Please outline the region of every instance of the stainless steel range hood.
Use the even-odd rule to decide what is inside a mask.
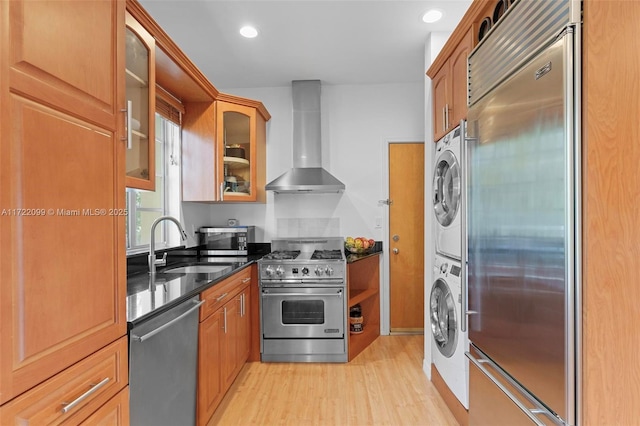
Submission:
[[[293,168],[283,174],[266,185],[265,189],[280,193],[314,193],[342,192],[345,188],[344,184],[328,172],[322,168],[321,159],[321,104],[320,93],[321,87],[320,80],[301,80],[292,82],[293,120]]]

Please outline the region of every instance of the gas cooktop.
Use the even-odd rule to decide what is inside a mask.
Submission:
[[[278,281],[299,280],[303,282],[331,280],[344,280],[345,272],[345,259],[343,250],[344,240],[338,236],[330,238],[301,238],[272,241],[272,252],[266,255],[258,262],[260,279],[263,284],[267,281]]]

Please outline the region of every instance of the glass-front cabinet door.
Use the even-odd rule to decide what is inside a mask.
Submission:
[[[154,153],[155,149],[154,128],[155,98],[155,39],[127,12],[126,19],[126,34],[125,38],[126,48],[126,139],[127,146],[126,155],[126,187],[155,191],[155,168]]]
[[[256,171],[256,108],[249,107],[221,101],[217,101],[217,134],[218,158],[222,160],[218,162],[218,176],[220,201],[256,201],[257,194]]]

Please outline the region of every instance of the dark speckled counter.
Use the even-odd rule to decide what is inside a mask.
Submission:
[[[127,298],[126,302],[127,318],[129,328],[169,309],[213,286],[229,276],[249,266],[262,257],[261,255],[232,258],[227,257],[223,259],[215,258],[188,259],[163,268],[159,268],[153,283],[150,282],[150,275],[146,272],[130,276],[127,280]],[[163,273],[163,270],[177,267],[204,263],[211,264],[222,264],[230,266],[216,273]]]
[[[350,253],[346,252],[346,260],[348,264],[353,263],[366,258],[373,256],[381,255],[383,252],[382,246],[382,242],[376,242],[372,251],[367,253],[358,254]]]

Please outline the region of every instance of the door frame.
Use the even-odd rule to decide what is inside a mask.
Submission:
[[[424,136],[414,136],[408,137],[400,137],[386,138],[383,142],[383,167],[380,167],[384,174],[382,181],[383,186],[381,192],[384,198],[378,201],[378,205],[383,207],[382,228],[383,255],[382,258],[383,263],[382,272],[382,284],[380,294],[380,307],[381,311],[380,324],[380,331],[381,335],[390,335],[390,243],[389,238],[390,222],[389,206],[381,202],[390,198],[389,185],[390,181],[389,158],[389,150],[391,144],[396,144],[419,143],[425,144],[425,211],[424,215],[425,225],[425,237],[427,232],[431,233],[431,220],[427,218],[427,185],[430,181],[431,175],[427,180],[427,173],[431,173],[431,166],[427,162],[427,151],[429,146],[425,143]],[[427,287],[430,289],[430,282],[431,274],[427,275],[427,251],[428,245],[425,238],[425,262],[424,260],[425,273],[425,295]],[[426,321],[428,318],[426,311],[427,303],[425,298],[425,339],[427,334]],[[428,271],[432,271],[430,262]]]

